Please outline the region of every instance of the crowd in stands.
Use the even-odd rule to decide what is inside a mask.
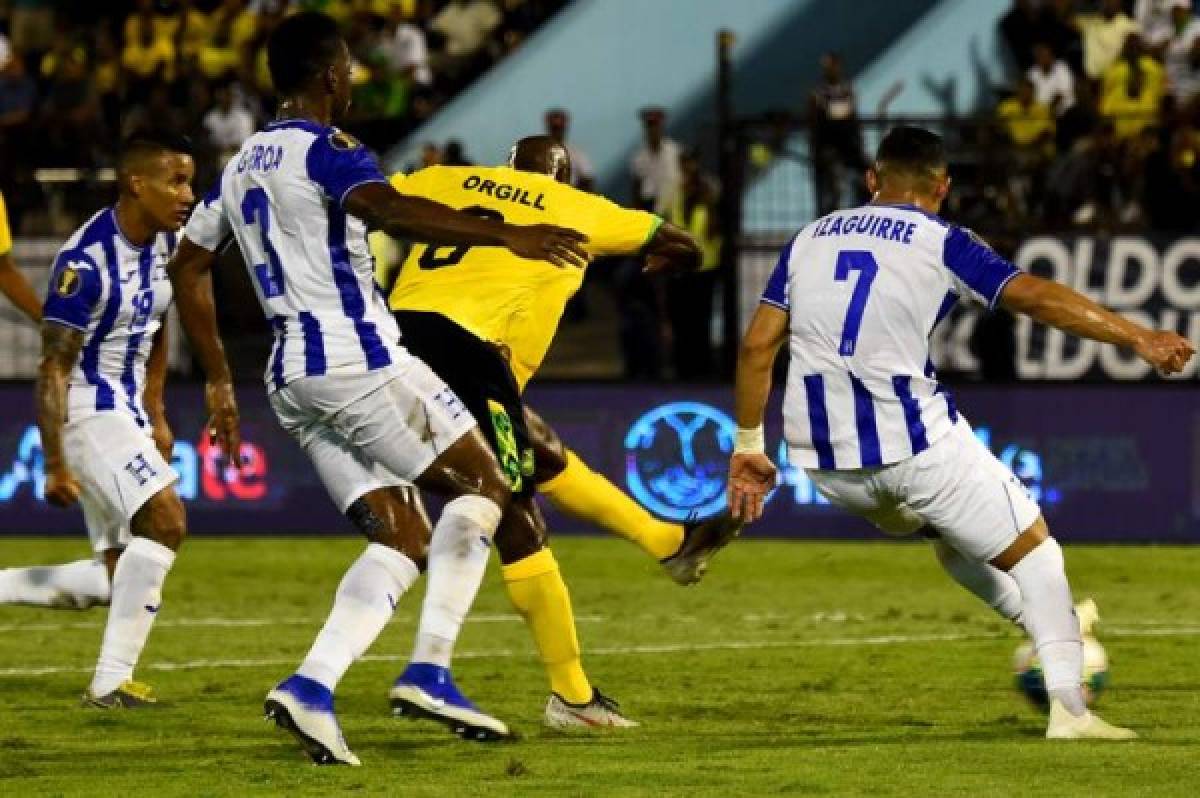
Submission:
[[[91,168],[110,165],[121,134],[148,123],[190,135],[201,151],[199,179],[211,177],[220,156],[236,148],[241,139],[274,113],[274,100],[266,68],[265,43],[273,27],[290,12],[313,9],[325,11],[341,22],[355,62],[354,106],[347,126],[373,147],[385,150],[490,65],[513,50],[566,0],[106,0],[100,3],[63,0],[0,0],[0,189],[7,189],[13,216],[21,217],[23,202],[39,202],[31,176],[35,167]]]
[[[1052,226],[1101,226],[1114,229],[1137,227],[1184,233],[1200,228],[1200,46],[1200,19],[1191,0],[1094,0],[1017,0],[999,23],[999,31],[1017,72],[1011,94],[994,111],[1007,145],[1007,182],[1008,200],[1019,215]]]

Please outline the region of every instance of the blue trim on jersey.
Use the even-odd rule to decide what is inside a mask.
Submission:
[[[955,403],[952,397],[942,384],[936,380],[936,372],[931,357],[927,357],[924,373],[927,378],[935,382],[935,386],[934,395],[941,394],[946,403],[948,416],[953,423],[957,423],[958,417]]]
[[[121,383],[127,396],[126,405],[132,413],[135,421],[139,427],[146,427],[146,422],[139,409],[136,398],[138,389],[135,372],[135,365],[140,346],[145,334],[143,331],[131,334],[125,356],[121,378]]]
[[[988,308],[994,308],[1004,285],[1020,272],[1015,265],[1000,256],[975,235],[959,227],[950,227],[943,245],[943,262],[946,267],[987,302]]]
[[[344,314],[352,320],[367,362],[368,369],[373,370],[391,365],[391,358],[379,335],[375,324],[365,320],[366,304],[349,258],[346,242],[346,215],[339,206],[330,205],[327,210],[328,218],[328,245],[334,281],[338,289]]]
[[[890,208],[909,211],[917,213],[934,222],[944,227],[950,228],[950,224],[937,215],[929,212],[915,205],[902,203],[893,204],[885,203],[869,203],[867,207],[873,207]]]
[[[297,118],[289,118],[287,119],[277,119],[267,124],[263,129],[267,131],[272,131],[284,129],[299,129],[307,131],[316,135],[321,135],[332,129],[310,120]]]
[[[177,232],[166,232],[167,244],[167,256],[170,257],[174,253],[178,240]]]
[[[869,391],[859,378],[852,374],[849,374],[855,401],[855,412],[856,424],[859,440],[860,459],[862,467],[877,466],[882,464],[881,448],[876,421],[873,399]]]
[[[85,344],[82,350],[80,365],[87,381],[96,388],[95,410],[99,411],[115,409],[115,393],[113,387],[99,372],[99,354],[103,342],[112,331],[121,304],[121,282],[118,270],[115,240],[120,233],[115,220],[115,212],[111,209],[104,216],[104,226],[88,231],[98,235],[85,243],[86,233],[80,242],[80,246],[87,246],[99,239],[103,249],[109,281],[109,292],[103,313],[91,337]]]
[[[286,319],[282,316],[274,316],[270,318],[270,323],[275,333],[275,345],[271,360],[271,367],[272,383],[276,389],[286,386],[283,375],[283,365],[286,336]]]
[[[316,138],[310,145],[305,158],[305,166],[308,177],[321,188],[324,193],[340,207],[351,190],[363,184],[374,182],[387,182],[375,159],[365,147],[351,140],[347,143],[335,145],[335,136],[339,135],[336,131],[330,130]]]
[[[786,311],[790,309],[789,295],[788,266],[790,259],[790,254],[799,234],[796,234],[782,250],[776,264],[771,273],[759,301],[767,303]]]
[[[937,312],[933,326],[931,330],[936,328],[953,309],[959,298],[952,290],[947,292]]]
[[[921,416],[919,404],[913,395],[911,389],[911,375],[895,375],[892,379],[895,392],[899,399],[904,412],[913,456],[925,450],[929,445],[925,428]]]
[[[819,374],[804,376],[803,381],[805,386],[812,443],[818,457],[818,469],[831,470],[836,468],[834,452],[831,444],[828,417],[826,405],[823,376]]]
[[[200,201],[207,207],[220,200],[221,191],[222,175],[219,175],[209,190]]]
[[[57,255],[51,273],[50,284],[43,306],[43,320],[59,323],[86,333],[91,316],[102,291],[102,282],[97,265],[92,257],[76,249],[64,250]],[[67,263],[84,262],[92,268],[75,270],[76,275],[81,282],[79,289],[71,297],[63,297],[57,289],[62,269]]]
[[[327,366],[322,336],[319,321],[314,315],[306,311],[299,311],[298,316],[302,330],[305,361],[305,376],[316,376],[325,375]]]

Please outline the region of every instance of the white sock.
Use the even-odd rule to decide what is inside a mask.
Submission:
[[[82,560],[61,565],[23,567],[0,570],[0,604],[16,604],[65,609],[86,609],[96,605],[108,605],[111,593],[108,574],[104,563],[94,560]]]
[[[161,588],[175,559],[175,551],[147,538],[135,537],[118,560],[113,579],[111,606],[91,690],[94,696],[102,696],[113,691],[132,676],[134,668],[143,649],[161,603]]]
[[[412,661],[448,667],[461,626],[477,592],[485,571],[490,551],[490,542],[501,519],[501,509],[491,500],[476,496],[464,496],[447,503],[433,532],[429,553],[427,586]]]
[[[941,540],[936,540],[933,545],[939,562],[948,574],[963,587],[980,599],[1004,618],[1023,627],[1023,601],[1020,589],[1013,577],[985,562],[974,561],[965,557],[950,545]]]
[[[1061,547],[1053,538],[1049,538],[1022,558],[1009,572],[1018,585],[1024,599],[1023,618],[1041,662],[1046,688],[1052,699],[1059,699],[1068,711],[1077,716],[1087,711],[1081,684],[1083,663],[1082,645],[1078,620],[1075,614]]]
[[[370,543],[362,554],[348,569],[339,585],[330,615],[297,673],[317,681],[333,691],[350,665],[365,653],[389,621],[400,598],[419,577],[419,569],[411,559],[401,552],[378,543]]]

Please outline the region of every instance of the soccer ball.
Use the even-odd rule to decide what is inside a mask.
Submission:
[[[1034,651],[1032,643],[1025,640],[1015,651],[1013,660],[1016,688],[1032,703],[1043,711],[1049,711],[1049,701],[1040,662]],[[1094,637],[1086,636],[1082,638],[1083,646],[1083,687],[1086,700],[1089,706],[1095,701],[1108,683],[1109,675],[1109,666],[1106,651],[1100,642]]]

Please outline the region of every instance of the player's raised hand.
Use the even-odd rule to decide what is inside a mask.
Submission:
[[[584,268],[590,258],[584,245],[589,239],[580,232],[551,225],[531,225],[525,226],[511,225],[507,237],[506,246],[519,256],[530,259],[549,261],[560,267]]]
[[[208,438],[219,447],[225,456],[226,464],[238,469],[242,466],[240,428],[240,416],[232,385],[228,382],[208,382],[205,388],[206,405],[210,416],[208,427]]]
[[[776,486],[777,468],[763,452],[740,452],[732,455],[730,460],[727,497],[730,511],[735,518],[745,523],[756,521],[762,516],[767,494]]]
[[[55,506],[65,508],[77,503],[81,490],[79,483],[65,466],[60,467],[47,469],[46,480],[44,488],[44,494],[46,501]]]
[[[1138,342],[1135,353],[1165,376],[1180,372],[1195,353],[1195,349],[1188,339],[1172,331],[1151,331]]]

